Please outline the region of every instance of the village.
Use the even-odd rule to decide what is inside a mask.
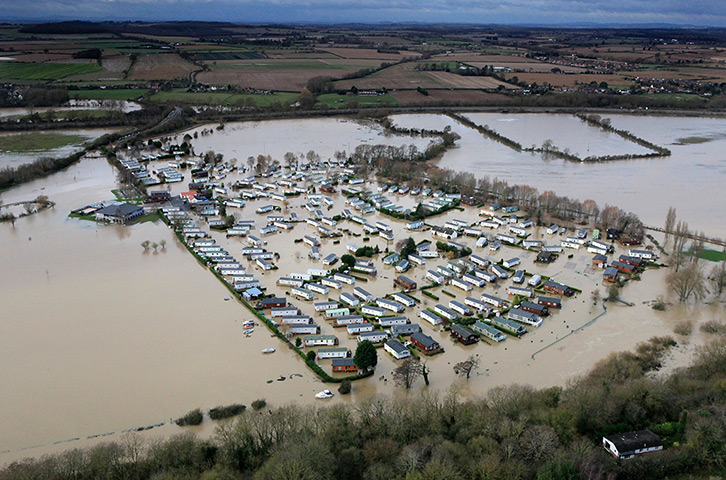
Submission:
[[[320,161],[287,168],[272,166],[257,176],[228,164],[204,162],[169,148],[164,153],[120,160],[124,172],[149,186],[145,202],[114,202],[84,207],[75,211],[97,221],[124,225],[158,211],[191,253],[228,287],[249,310],[253,318],[244,320],[245,337],[267,327],[320,369],[315,371],[323,379],[357,378],[370,371],[355,364],[354,353],[363,340],[373,343],[393,364],[407,358],[442,355],[454,345],[487,355],[486,349],[526,338],[556,323],[561,310],[571,302],[594,304],[608,295],[607,288],[637,277],[657,259],[652,247],[644,248],[630,237],[618,242],[618,231],[577,226],[539,225],[515,204],[479,203],[473,198],[440,190],[390,186],[362,180],[348,161]],[[281,345],[273,343],[261,353],[274,353]],[[161,181],[167,189],[153,190]]]

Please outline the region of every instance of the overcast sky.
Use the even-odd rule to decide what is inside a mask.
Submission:
[[[726,1],[721,0],[392,0],[100,0],[1,0],[0,5],[0,20],[219,20],[237,22],[441,22],[516,24],[564,24],[579,23],[624,24],[666,23],[670,24],[726,27]]]

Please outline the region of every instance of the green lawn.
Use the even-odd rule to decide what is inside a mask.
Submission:
[[[0,151],[16,153],[23,153],[43,151],[48,151],[71,145],[79,144],[89,139],[87,137],[79,135],[68,135],[56,133],[26,133],[24,134],[0,136]]]
[[[4,62],[0,64],[0,79],[31,80],[55,80],[67,77],[92,73],[103,70],[97,64],[71,64],[49,63],[26,63]]]
[[[700,254],[699,258],[700,258],[714,262],[726,261],[726,252],[716,250],[708,249],[704,249],[702,253]]]
[[[169,92],[159,92],[151,96],[150,100],[158,102],[176,102],[196,105],[200,104],[219,105],[243,105],[250,102],[259,107],[268,107],[273,104],[279,102],[283,104],[294,103],[297,99],[299,95],[296,93],[279,92],[266,95],[244,94],[231,94],[227,92],[192,93],[180,91],[171,91]]]
[[[330,108],[345,108],[349,106],[354,102],[359,106],[364,107],[381,105],[384,106],[396,105],[400,103],[396,98],[390,95],[367,96],[339,95],[334,93],[332,94],[325,94],[317,97],[317,104],[323,106]]]
[[[144,89],[92,89],[90,90],[70,90],[69,93],[70,98],[77,99],[106,100],[130,100],[135,99],[145,94],[148,91]]]

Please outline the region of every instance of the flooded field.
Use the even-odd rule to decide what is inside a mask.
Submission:
[[[18,220],[15,225],[0,222],[0,259],[4,270],[0,299],[4,314],[0,334],[0,382],[4,386],[0,412],[0,464],[16,459],[120,438],[124,431],[159,424],[143,434],[149,438],[183,431],[168,422],[190,410],[264,398],[272,405],[316,402],[313,395],[324,388],[297,355],[260,325],[246,338],[241,325],[253,315],[231,297],[228,290],[182,246],[170,229],[160,222],[121,227],[68,218],[69,210],[112,197],[117,173],[103,158],[87,158],[65,171],[2,193],[0,198],[5,204],[46,195],[57,204],[54,209]],[[642,281],[629,283],[620,296],[635,306],[592,304],[591,291],[605,292],[600,271],[590,267],[591,256],[583,249],[546,266],[534,264],[535,253],[507,247],[496,253],[475,246],[473,237],[456,240],[473,248],[474,254],[498,260],[519,256],[525,269],[545,274],[583,291],[520,339],[511,336],[499,344],[456,345],[440,326],[434,327],[417,317],[419,311],[438,302],[414,292],[421,303],[403,313],[445,347],[445,353],[426,359],[431,371],[431,388],[444,392],[452,387],[468,395],[481,395],[496,385],[515,382],[542,386],[561,384],[587,370],[611,351],[626,350],[654,335],[671,334],[675,323],[687,317],[698,323],[724,317],[724,304],[670,308],[656,313],[647,303],[666,293],[663,270],[646,270]],[[270,154],[282,161],[285,151],[305,153],[312,148],[325,159],[341,148],[350,151],[361,143],[409,144],[413,138],[384,136],[377,127],[328,119],[232,125],[193,141],[196,153],[212,150],[243,162],[249,155]],[[396,117],[440,129],[450,122],[462,136],[459,148],[447,153],[441,164],[472,156],[473,160],[462,168],[504,178],[473,166],[495,161],[529,178],[536,162],[557,170],[598,166],[544,162],[538,156],[520,155],[530,162],[516,165],[507,148],[440,116]],[[251,263],[245,266],[272,293],[288,297],[289,289],[275,285],[278,277],[323,266],[308,258],[309,247],[293,240],[316,232],[305,222],[296,224],[292,231],[265,236],[267,250],[279,253],[276,271],[261,272]],[[363,243],[362,226],[343,220],[337,226],[362,235],[322,240],[321,254],[344,254],[348,243],[394,249],[395,242],[408,236],[435,241],[430,232],[408,232],[404,222],[376,214],[366,217],[369,222],[382,221],[392,226],[395,239],[392,243],[375,236]],[[420,381],[409,394],[394,387],[391,374],[398,363],[381,349],[375,376],[354,384],[351,397],[336,396],[326,403],[352,402],[373,394],[416,395],[425,388]],[[396,272],[377,255],[373,260],[379,276],[357,284],[377,297],[392,292]],[[324,333],[335,334],[342,345],[354,350],[357,341],[315,314],[312,301],[290,300],[306,314],[314,317]],[[458,300],[486,292],[505,298],[508,281],[464,293],[453,286],[432,289],[443,305],[453,298],[441,292],[447,289]],[[482,358],[480,373],[466,382],[454,376],[452,367],[474,353]],[[428,220],[438,226],[451,219],[481,221],[478,208],[467,207]],[[256,207],[274,202],[258,198],[237,212],[240,219],[255,219],[257,230],[266,224],[266,214],[255,214]],[[702,338],[698,329],[673,353],[672,364],[682,364]],[[240,260],[243,240],[213,231],[212,237]],[[305,195],[293,197],[281,214],[308,218]],[[571,194],[567,188],[585,188],[587,174],[550,185],[558,193]],[[421,285],[426,270],[447,262],[439,257],[405,273]],[[421,200],[413,197],[386,194],[399,205],[409,208]],[[333,207],[324,214],[332,216],[346,208],[344,197],[336,193]],[[187,190],[189,172],[183,182],[170,185],[174,194]],[[347,285],[313,301],[318,301],[354,290]],[[679,216],[698,207],[693,202],[678,203]],[[639,197],[645,211],[662,208],[645,197]],[[146,252],[140,245],[145,240],[166,245]],[[618,198],[595,199],[624,206],[644,215],[640,208],[623,205]],[[646,192],[659,192],[664,186],[645,181]],[[554,242],[545,232],[536,229],[533,238]],[[214,425],[207,418],[200,432],[211,433]],[[242,176],[234,172],[224,180],[229,183]],[[274,354],[262,355],[262,348],[277,348]],[[330,360],[321,360],[321,367],[330,372]],[[167,162],[152,162],[149,170],[164,166]],[[599,192],[597,176],[590,187]],[[717,140],[687,147],[718,144]],[[375,190],[374,183],[361,186]]]

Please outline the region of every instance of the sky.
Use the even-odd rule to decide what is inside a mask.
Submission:
[[[363,23],[396,22],[563,25],[582,23],[611,24],[665,24],[726,27],[726,1],[722,0],[364,0],[360,1],[344,0],[1,0],[0,5],[0,19],[7,21],[30,20],[56,21],[67,20],[190,20],[246,22],[286,22]]]

